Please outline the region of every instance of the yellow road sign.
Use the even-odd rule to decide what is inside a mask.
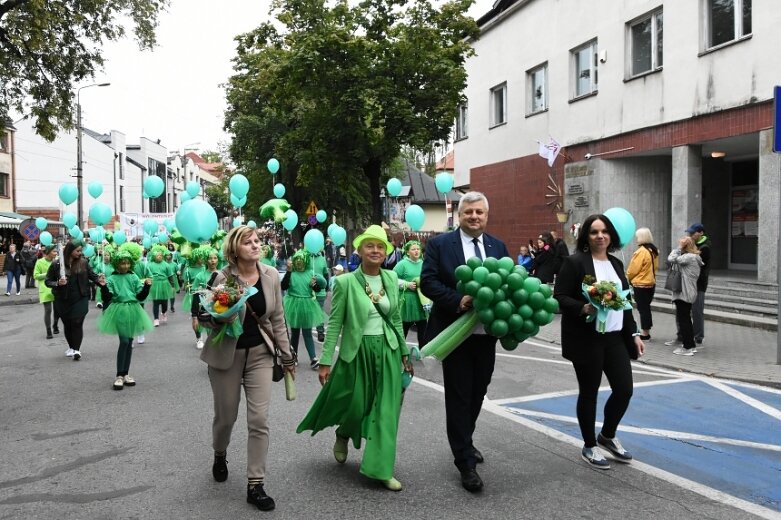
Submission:
[[[314,201],[312,199],[309,204],[305,212],[307,216],[315,216],[318,211],[318,209]]]

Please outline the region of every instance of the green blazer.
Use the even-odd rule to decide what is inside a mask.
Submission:
[[[324,365],[332,366],[334,351],[341,332],[342,337],[340,345],[339,360],[350,363],[355,357],[362,342],[365,323],[373,304],[366,293],[364,285],[360,284],[353,273],[349,273],[335,277],[327,333],[319,362]],[[390,304],[389,318],[398,334],[394,333],[387,323],[383,323],[384,334],[393,351],[400,347],[402,356],[406,356],[410,353],[405,341],[400,346],[398,337],[404,338],[400,313],[400,303],[397,274],[392,271],[381,269],[380,273]]]

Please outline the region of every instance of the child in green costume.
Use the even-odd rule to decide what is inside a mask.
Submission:
[[[291,266],[286,273],[281,283],[283,291],[287,291],[283,301],[287,323],[291,330],[290,345],[297,355],[299,335],[303,335],[304,343],[310,358],[310,367],[315,371],[319,366],[311,330],[315,326],[322,324],[327,317],[316,300],[315,293],[326,286],[326,280],[321,274],[314,271],[309,253],[302,248],[292,257]]]
[[[169,300],[169,308],[171,313],[175,313],[175,307],[176,293],[178,293],[180,289],[178,278],[178,270],[177,265],[174,261],[174,252],[170,251],[165,253],[164,258],[165,262],[173,273],[173,289],[174,293]]]
[[[404,249],[405,257],[393,268],[399,278],[399,287],[402,292],[402,299],[401,316],[403,324],[403,330],[405,339],[412,324],[416,325],[419,348],[425,346],[427,315],[423,308],[418,292],[418,286],[422,269],[421,246],[420,242],[416,240],[410,240],[405,244]]]
[[[173,294],[173,285],[174,271],[170,265],[163,261],[167,248],[157,245],[151,249],[150,254],[152,261],[148,261],[146,267],[147,277],[152,278],[152,285],[149,294],[153,302],[153,308],[154,326],[159,326],[160,322],[167,323],[167,317],[168,303]]]

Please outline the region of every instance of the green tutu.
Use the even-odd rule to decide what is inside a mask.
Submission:
[[[402,322],[415,322],[428,319],[423,309],[420,300],[416,291],[405,290],[402,294],[402,303],[400,311]]]
[[[367,439],[360,472],[370,478],[384,480],[392,478],[395,462],[397,437],[402,395],[401,368],[401,350],[391,350],[384,336],[365,336],[354,360],[348,363],[337,361],[333,367],[329,377],[309,411],[297,429],[297,434],[309,429],[314,434],[328,427],[338,425],[336,433],[339,437],[351,439],[355,448],[360,449],[362,439]]]
[[[153,280],[149,293],[148,300],[168,300],[174,297],[173,289],[170,283],[166,280]]]
[[[283,302],[287,324],[290,328],[308,329],[324,323],[327,317],[315,299],[311,297],[304,298],[292,296],[289,294],[284,297]]]
[[[105,310],[97,320],[97,328],[101,333],[130,338],[141,335],[154,329],[152,321],[139,303],[133,302],[122,303],[116,302],[112,302]]]

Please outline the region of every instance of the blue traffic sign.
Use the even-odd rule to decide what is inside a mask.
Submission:
[[[774,132],[773,145],[773,151],[777,153],[781,153],[781,86],[776,86],[774,89],[774,107],[773,128]]]

